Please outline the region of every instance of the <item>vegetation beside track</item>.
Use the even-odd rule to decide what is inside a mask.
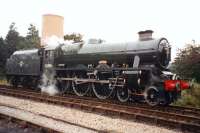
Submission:
[[[181,98],[176,102],[173,104],[176,105],[183,106],[196,107],[200,108],[200,84],[198,83],[193,83],[192,87],[190,89],[183,91],[182,90]]]
[[[171,66],[171,69],[172,71],[180,76],[184,79],[189,79],[194,81],[196,81],[192,83],[192,87],[189,89],[182,92],[182,94],[181,99],[178,100],[175,104],[175,105],[186,106],[196,107],[200,107],[200,44],[195,44],[188,44],[184,47],[186,48],[179,49],[178,53]]]

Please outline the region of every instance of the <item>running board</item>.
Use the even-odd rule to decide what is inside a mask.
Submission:
[[[55,78],[58,80],[70,81],[74,81],[78,84],[91,83],[95,83],[108,84],[113,83],[112,86],[119,87],[124,87],[124,85],[121,81],[122,84],[115,84],[116,80],[114,79],[110,80],[112,79],[108,80],[103,80],[91,79],[87,79],[73,78]]]
[[[72,78],[55,78],[59,80],[73,81],[78,82],[82,82],[87,83],[85,82],[96,83],[102,83],[107,84],[112,83],[108,80],[104,80],[90,79],[86,79]]]

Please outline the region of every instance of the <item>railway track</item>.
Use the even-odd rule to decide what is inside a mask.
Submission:
[[[5,119],[14,123],[18,123],[16,124],[21,125],[21,127],[25,128],[30,127],[36,129],[38,129],[42,132],[47,133],[51,133],[49,132],[54,133],[61,133],[57,130],[56,130],[46,127],[40,125],[29,121],[23,120],[19,118],[15,117],[14,116],[2,113],[0,113],[0,119]],[[14,109],[12,108],[14,107],[9,107],[4,105],[0,105],[2,108],[2,106],[10,108]]]
[[[141,108],[154,110],[168,112],[179,114],[192,116],[197,117],[195,116],[200,116],[200,109],[198,108],[187,107],[177,106],[171,106],[173,105],[168,106],[164,107],[166,106],[157,106],[153,107],[148,105],[144,103],[130,102],[132,101],[125,103],[123,103],[116,100],[108,99],[105,101],[104,99],[103,103],[104,102],[110,103],[116,105],[121,105],[129,107],[132,106],[140,107]],[[80,97],[75,95],[65,94],[64,96],[68,98],[72,98],[81,99],[90,100],[98,102],[100,102],[102,101],[98,99],[94,97]]]
[[[99,113],[102,113],[106,115],[110,115],[119,116],[126,119],[136,120],[148,122],[156,124],[162,126],[167,126],[171,128],[178,128],[183,131],[196,132],[200,132],[200,109],[171,106],[167,107],[153,107],[146,106],[142,104],[141,105],[137,104],[130,106],[131,105],[113,103],[108,101],[103,101],[95,100],[92,98],[80,98],[72,96],[72,97],[51,96],[35,92],[33,92],[18,90],[11,89],[1,86],[0,89],[0,94],[1,94],[18,97],[25,98],[37,101],[41,101],[51,103],[58,105],[66,106],[81,109],[87,110]]]
[[[143,103],[131,102],[123,103],[116,100],[108,99],[107,100],[103,100],[103,101],[104,102],[113,104],[117,105],[121,105],[129,107],[132,106],[136,106],[141,108],[154,110],[168,112],[179,114],[192,116],[197,117],[195,116],[200,116],[200,108],[189,107],[177,106],[170,105],[165,107],[166,106],[155,106],[157,107],[148,106],[147,104]],[[66,95],[61,95],[63,96],[58,98],[62,98],[63,100],[71,98],[74,99],[78,99],[83,100],[81,99],[87,100],[99,102],[102,102],[102,100],[99,99],[95,97],[80,97],[75,95],[69,94],[64,94]],[[10,86],[4,85],[0,85],[0,88],[5,88],[14,89]],[[37,92],[39,91],[33,90],[31,90],[27,88],[28,89],[20,88],[21,89],[26,91],[26,89],[29,93],[30,91],[33,92]],[[55,96],[53,97],[57,97],[58,96]],[[39,92],[40,94],[40,91]]]
[[[21,127],[25,128],[29,127],[37,129],[39,129],[39,132],[44,133],[62,133],[66,131],[66,130],[63,129],[69,129],[74,128],[78,127],[80,131],[81,130],[85,132],[98,133],[106,133],[106,131],[103,131],[96,129],[88,127],[74,123],[70,122],[60,119],[45,115],[36,113],[15,107],[5,104],[0,103],[0,119],[7,119],[7,120],[18,124],[22,126]],[[26,119],[27,116],[23,114],[28,114],[29,117],[30,115],[30,119]],[[33,116],[35,120],[31,120],[31,117]],[[61,126],[55,126],[59,124],[61,124]],[[21,115],[18,116],[18,114],[19,114]],[[53,124],[53,125],[51,124],[52,122]],[[13,113],[14,111],[15,113]],[[67,130],[69,131],[71,130]],[[38,119],[40,120],[37,120]]]

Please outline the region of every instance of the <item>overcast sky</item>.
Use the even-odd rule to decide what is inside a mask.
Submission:
[[[1,4],[0,13],[0,36],[5,37],[8,31],[9,26],[12,22],[16,22],[17,29],[21,35],[26,35],[28,27],[30,23],[34,24],[41,32],[42,16],[44,14],[56,14],[64,17],[64,32],[65,34],[74,32],[84,34],[84,39],[93,38],[101,38],[109,42],[115,42],[134,41],[138,39],[137,32],[142,30],[150,29],[154,31],[153,35],[155,38],[160,37],[166,37],[169,41],[171,43],[173,52],[172,56],[175,57],[177,49],[185,46],[185,44],[190,42],[194,39],[198,44],[200,41],[200,0],[0,0]]]

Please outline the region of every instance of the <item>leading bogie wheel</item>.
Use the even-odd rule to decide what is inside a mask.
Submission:
[[[164,96],[164,98],[160,103],[160,105],[164,106],[168,106],[171,102],[172,101],[170,96],[168,92],[166,92]]]
[[[12,77],[11,82],[11,83],[13,87],[17,88],[19,84],[19,81],[17,77]]]
[[[146,102],[151,106],[155,106],[159,104],[160,102],[159,96],[159,92],[157,88],[155,86],[151,86],[147,88],[146,89],[144,93],[144,97]]]
[[[128,101],[130,96],[130,92],[128,88],[125,87],[121,88],[123,87],[119,87],[117,88],[116,89],[117,93],[117,97],[120,102],[127,102]]]

